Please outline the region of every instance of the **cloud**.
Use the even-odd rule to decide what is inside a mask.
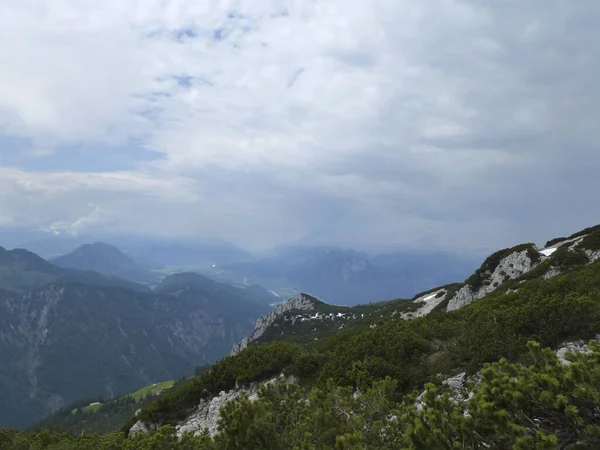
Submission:
[[[599,221],[594,209],[600,156],[597,146],[600,96],[597,86],[600,64],[592,43],[599,40],[600,5],[591,0],[474,3],[460,0],[408,1],[404,0],[317,2],[298,0],[225,1],[221,2],[110,0],[101,3],[65,0],[48,5],[30,0],[6,0],[0,7],[0,139],[14,144],[0,146],[0,184],[7,194],[0,202],[3,222],[72,229],[108,229],[121,232],[222,237],[247,246],[265,246],[298,239],[374,247],[418,245],[460,249],[498,246],[564,233]]]

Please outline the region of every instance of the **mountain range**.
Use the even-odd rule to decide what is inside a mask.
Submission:
[[[85,244],[79,247],[72,252],[49,260],[54,265],[65,268],[94,271],[105,275],[116,276],[133,281],[141,283],[154,284],[158,283],[159,278],[157,274],[142,268],[130,257],[114,246],[100,242],[90,244]]]
[[[199,450],[266,448],[415,448],[446,448],[454,442],[465,442],[468,448],[593,448],[598,439],[594,430],[600,380],[596,374],[600,348],[596,341],[600,327],[600,225],[547,242],[542,248],[528,242],[492,253],[466,280],[431,288],[410,298],[350,306],[331,305],[305,293],[285,301],[260,318],[229,355],[176,382],[152,384],[128,395],[88,403],[79,391],[79,401],[46,418],[35,429],[54,427],[83,434],[81,438],[53,435],[66,448],[78,448],[92,431],[113,432],[104,438],[92,437],[107,448],[194,448]],[[212,297],[218,284],[198,274],[182,273],[165,278],[152,293],[135,293],[141,303],[151,297],[154,307],[146,310],[157,322],[147,324],[175,347],[167,351],[132,323],[117,322],[109,334],[123,334],[121,345],[150,346],[153,351],[127,354],[120,348],[90,348],[111,366],[99,375],[107,379],[123,370],[120,359],[158,370],[179,363],[179,351],[193,351],[194,334],[185,333],[178,311],[193,303],[202,298],[203,309],[214,306],[223,316],[238,310],[239,306],[226,300],[240,287],[222,287],[223,298]],[[78,334],[94,328],[99,343],[107,322],[101,311],[89,309],[85,317],[69,316],[65,323],[80,323]],[[38,316],[44,325],[60,293],[47,287]],[[128,301],[114,291],[97,309],[110,310]],[[48,434],[8,432],[4,441],[40,439]],[[61,361],[68,356],[61,349],[74,344],[66,338],[49,353]],[[71,372],[80,370],[76,361],[68,370],[54,373],[76,383]],[[61,328],[35,336],[42,345]],[[30,293],[18,302],[35,306],[37,298]],[[268,292],[254,285],[245,295]],[[77,304],[85,303],[85,298],[70,294]],[[240,297],[244,305],[252,304],[251,297]],[[34,350],[28,360],[40,361]]]
[[[190,273],[168,276],[153,290],[137,283],[114,276],[135,273],[135,267],[111,249],[101,245],[94,245],[93,250],[110,257],[99,261],[107,264],[101,267],[86,260],[89,254],[76,252],[60,260],[63,265],[74,267],[73,260],[82,254],[82,267],[102,269],[108,276],[94,271],[59,267],[26,250],[18,249],[10,251],[0,248],[0,404],[11,408],[0,408],[0,424],[23,427],[68,403],[93,396],[110,396],[134,390],[149,383],[177,378],[193,371],[196,366],[212,362],[227,353],[233,344],[250,331],[256,318],[266,311],[275,297],[260,287],[240,288],[216,282],[198,274]],[[125,264],[115,265],[108,263],[116,260]]]
[[[447,284],[457,279],[465,277],[477,267],[476,258],[440,253],[417,253],[399,252],[373,256],[350,249],[343,249],[335,247],[315,247],[313,248],[289,248],[267,258],[255,261],[222,265],[206,272],[209,276],[225,281],[236,283],[251,282],[271,287],[277,292],[279,287],[286,287],[278,291],[283,296],[306,292],[330,303],[342,305],[353,305],[403,297],[409,297],[433,285]]]

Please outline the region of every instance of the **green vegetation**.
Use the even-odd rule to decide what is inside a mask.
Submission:
[[[263,380],[278,374],[285,368],[289,367],[302,353],[302,347],[296,344],[281,342],[274,342],[258,346],[250,347],[234,357],[226,357],[198,376],[187,380],[167,391],[156,400],[143,409],[138,416],[139,419],[162,424],[175,424],[182,419],[198,404],[200,400],[216,394],[223,390],[231,390],[238,384],[246,385],[253,381]],[[138,419],[134,418],[125,426],[126,430]]]
[[[597,263],[548,280],[531,280],[520,285],[518,293],[504,294],[498,293],[452,313],[433,313],[424,317],[408,321],[383,318],[375,329],[365,325],[349,327],[328,338],[303,346],[285,342],[275,342],[250,347],[234,357],[228,357],[216,364],[208,371],[171,390],[143,410],[139,417],[154,423],[175,424],[185,416],[201,399],[220,391],[234,388],[236,381],[243,383],[264,379],[280,372],[293,373],[295,369],[301,368],[301,379],[315,380],[316,386],[323,387],[331,379],[336,385],[362,389],[389,376],[397,382],[397,394],[405,394],[434,379],[437,373],[448,373],[455,370],[477,371],[484,363],[498,361],[502,356],[512,362],[525,361],[528,353],[526,342],[533,339],[545,346],[553,347],[566,340],[592,337],[600,327],[600,265]]]
[[[600,369],[600,344],[590,343],[591,353],[571,356],[571,365],[561,365],[551,349],[566,341],[593,338],[600,329],[600,261],[591,264],[581,245],[571,250],[565,245],[524,276],[503,282],[494,293],[451,314],[441,310],[462,284],[449,285],[442,305],[425,317],[402,321],[397,313],[419,307],[413,301],[397,300],[349,308],[329,305],[316,301],[314,313],[347,316],[345,328],[335,321],[290,321],[306,313],[295,311],[283,316],[263,337],[265,341],[207,367],[199,368],[193,377],[180,381],[157,398],[151,398],[119,431],[102,437],[91,435],[77,436],[47,431],[24,434],[8,430],[0,431],[0,448],[31,449],[109,448],[114,449],[267,449],[345,450],[398,448],[419,450],[440,449],[600,449]],[[192,412],[199,402],[221,392],[269,379],[282,373],[299,377],[299,384],[260,387],[258,401],[244,396],[222,408],[218,434],[213,439],[206,435],[176,439],[173,427]],[[439,386],[440,379],[460,372],[480,375],[480,385],[468,387],[474,394],[463,402],[456,402],[445,388]],[[531,243],[492,254],[466,283],[473,287],[482,286],[488,274],[495,270],[502,258],[513,252],[527,251],[532,260],[542,260]],[[125,438],[130,427],[139,419],[160,428],[146,434]],[[547,280],[541,277],[553,266],[566,272]],[[418,393],[423,392],[421,408],[414,408]],[[101,415],[105,405],[89,415]],[[134,396],[127,396],[122,402],[134,402]]]
[[[562,365],[551,349],[541,350],[539,343],[529,342],[527,364],[511,363],[505,359],[484,366],[479,385],[471,387],[473,394],[466,402],[454,401],[448,392],[432,383],[426,384],[420,408],[415,407],[418,391],[398,396],[397,382],[388,377],[373,383],[359,395],[354,395],[353,390],[330,382],[305,391],[297,385],[262,386],[257,401],[250,401],[246,395],[228,404],[221,410],[218,433],[213,440],[205,433],[195,437],[188,433],[179,441],[173,426],[167,425],[158,430],[130,438],[119,432],[102,437],[95,435],[76,436],[47,430],[35,433],[25,434],[10,430],[0,430],[0,448],[7,450],[64,450],[88,448],[103,450],[218,450],[269,450],[292,449],[323,450],[331,449],[348,450],[380,450],[396,448],[409,450],[494,448],[522,450],[537,449],[591,449],[600,447],[600,426],[597,419],[597,408],[600,403],[600,345],[590,342],[591,353],[571,355],[571,365]]]
[[[83,283],[57,283],[22,294],[0,290],[0,340],[0,403],[15,406],[0,409],[0,426],[29,427],[50,413],[51,398],[61,398],[65,404],[111,392],[112,397],[135,391],[153,381],[174,379],[191,374],[197,365],[213,362],[229,352],[233,344],[251,332],[257,318],[269,310],[268,301],[271,296],[258,290],[240,289],[212,281],[198,275],[192,275],[181,281],[176,278],[166,281],[159,291],[147,293],[119,287]],[[18,264],[22,255],[7,251],[4,255],[10,268]],[[32,269],[49,264],[32,254],[26,253],[31,259],[27,267]],[[167,288],[170,281],[175,292],[181,291],[177,297]],[[0,285],[2,280],[2,255],[0,251]],[[103,275],[88,273],[106,280]]]
[[[579,244],[578,247],[587,250],[596,251],[600,250],[600,229],[595,229],[585,236]]]
[[[349,307],[330,305],[308,296],[314,300],[315,309],[308,311],[291,311],[280,316],[276,320],[254,344],[274,341],[274,340],[294,342],[306,345],[314,345],[318,341],[329,338],[339,332],[343,328],[376,324],[395,314],[417,310],[420,305],[409,300],[399,299]],[[318,313],[320,318],[312,318]]]
[[[550,247],[555,245],[568,239],[567,237],[559,237],[550,240],[546,242],[545,247]]]
[[[104,400],[100,398],[84,400],[63,408],[59,411],[47,417],[31,429],[39,431],[46,428],[57,429],[74,433],[97,433],[104,434],[112,432],[119,428],[133,416],[136,411],[165,391],[175,385],[174,380],[161,383],[149,385],[133,393],[117,398],[109,400]]]
[[[587,234],[594,233],[600,231],[600,225],[596,225],[596,226],[589,227],[571,235],[568,239],[574,239],[583,236]]]
[[[163,391],[170,389],[174,385],[175,381],[167,381],[165,382],[152,384],[145,387],[131,394],[126,395],[133,399],[137,402],[139,402],[143,400],[147,397],[151,395],[157,395]]]

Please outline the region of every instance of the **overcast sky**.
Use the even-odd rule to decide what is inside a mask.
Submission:
[[[600,27],[600,2],[593,0],[486,1],[416,0],[138,0],[2,0],[0,10],[0,226],[36,228],[63,233],[137,233],[184,237],[218,237],[252,249],[299,241],[344,245],[362,249],[416,247],[465,251],[542,240],[600,222]]]

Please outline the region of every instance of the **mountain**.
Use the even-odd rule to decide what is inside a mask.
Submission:
[[[0,249],[0,405],[12,405],[0,408],[0,424],[23,427],[68,403],[84,398],[122,394],[154,382],[178,378],[194,370],[196,366],[211,362],[228,353],[234,343],[250,332],[257,317],[268,311],[273,296],[265,291],[239,288],[215,282],[199,275],[186,274],[167,277],[154,293],[132,282],[88,271],[60,268],[25,250],[8,251]]]
[[[12,248],[25,248],[34,253],[46,259],[54,258],[71,252],[80,246],[90,242],[94,242],[94,238],[86,235],[77,235],[61,234],[57,235],[46,233],[38,233],[28,239],[18,241]]]
[[[200,268],[206,269],[214,264],[219,265],[229,263],[250,261],[254,259],[253,255],[247,251],[226,243],[212,242],[200,243],[196,242],[158,241],[142,241],[120,240],[115,238],[114,241],[131,256],[139,264],[146,264],[148,268],[159,269],[170,266],[177,267]]]
[[[235,283],[251,281],[268,287],[285,295],[300,292],[307,292],[332,304],[351,305],[401,297],[411,297],[416,293],[435,285],[446,284],[468,275],[477,265],[470,259],[442,253],[426,254],[395,253],[386,255],[372,256],[355,250],[332,247],[316,247],[314,248],[288,248],[269,258],[260,261],[231,264],[218,267],[207,274]],[[288,289],[277,289],[283,286]]]
[[[444,430],[450,440],[465,439],[465,432],[492,419],[484,414],[486,403],[496,412],[501,405],[510,405],[509,414],[490,428],[481,428],[468,438],[489,443],[468,448],[488,448],[490,442],[515,442],[515,429],[523,440],[542,430],[557,438],[551,442],[592,443],[594,438],[561,425],[563,407],[546,402],[549,385],[558,387],[554,395],[563,395],[567,404],[590,411],[600,406],[600,397],[577,396],[578,382],[582,389],[598,389],[600,378],[593,375],[600,353],[600,346],[587,348],[582,340],[594,339],[600,327],[600,226],[587,229],[568,237],[550,241],[542,248],[526,243],[491,254],[465,282],[442,286],[416,295],[412,300],[397,300],[348,308],[326,304],[305,293],[276,307],[271,313],[257,320],[253,333],[233,349],[233,355],[216,363],[210,370],[170,390],[144,407],[129,423],[131,435],[169,424],[176,425],[177,434],[207,428],[217,448],[229,441],[228,448],[251,448],[267,435],[276,448],[289,448],[302,442],[303,431],[314,441],[336,445],[329,437],[347,433],[363,445],[367,438],[363,420],[368,420],[370,407],[376,405],[382,410],[379,425],[408,442],[415,436],[401,421],[389,420],[398,413],[424,424],[451,409],[457,418],[472,417],[471,422],[449,422]],[[410,396],[412,389],[423,390],[433,380],[443,392],[449,392],[451,403],[437,403],[434,390],[425,402]],[[583,352],[571,374],[565,355],[569,351]],[[216,425],[219,408],[228,408],[219,429]],[[537,345],[557,349],[558,358],[551,352],[540,352]],[[437,448],[434,440],[428,443],[405,448]],[[267,383],[276,390],[260,391],[256,383]],[[591,416],[581,415],[581,423],[593,424]],[[273,420],[279,432],[264,431]],[[390,442],[377,444],[372,448],[393,448]],[[497,396],[520,388],[514,397]],[[303,413],[295,409],[297,404],[310,405]],[[529,420],[524,420],[521,410],[529,411]],[[379,442],[379,433],[368,439]],[[253,403],[243,399],[243,395],[251,396]],[[485,363],[494,364],[482,371]],[[229,399],[236,404],[224,406]],[[381,385],[387,375],[391,380]]]
[[[142,283],[149,283],[153,284],[157,282],[157,275],[138,267],[134,260],[115,247],[101,242],[97,242],[93,244],[85,244],[79,247],[69,254],[58,257],[51,260],[54,265],[65,268],[94,271],[106,275],[115,276]]]
[[[107,276],[91,271],[61,268],[24,249],[6,250],[0,246],[0,289],[21,293],[55,282],[63,282],[76,283],[100,286],[115,286],[142,291],[150,291],[146,287],[117,277]]]
[[[600,353],[600,226],[552,240],[541,248],[529,243],[497,251],[488,257],[465,281],[432,288],[411,298],[347,307],[327,304],[306,293],[280,304],[256,321],[253,331],[226,357],[152,398],[133,414],[117,434],[98,439],[114,448],[160,445],[165,448],[233,449],[264,448],[451,448],[456,443],[467,448],[596,448],[600,381],[597,366]],[[111,404],[75,409],[68,418],[56,416],[50,424],[61,427],[90,419],[92,423],[107,422],[116,406]],[[162,289],[172,290],[172,296],[185,295],[187,284],[196,289],[207,286],[206,278],[185,274],[165,282]],[[83,445],[85,438],[56,437],[57,441],[72,439],[72,445]],[[26,436],[12,433],[8,439],[38,439],[38,433]],[[179,441],[187,431],[197,435]]]

